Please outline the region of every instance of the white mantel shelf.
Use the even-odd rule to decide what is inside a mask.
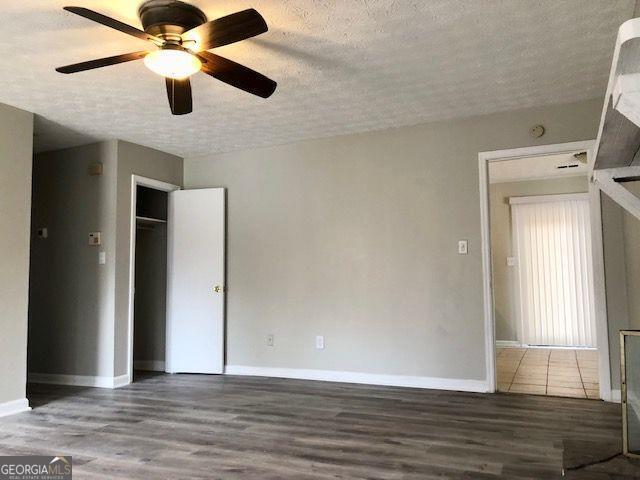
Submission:
[[[640,180],[640,18],[634,18],[622,24],[617,37],[595,150],[595,154],[590,161],[591,178],[595,186],[606,194],[631,214],[640,220],[640,199],[624,186],[624,181]]]
[[[640,165],[640,156],[637,152],[640,148],[640,17],[626,22],[619,28],[600,125],[595,158],[592,166],[592,170],[612,169]]]

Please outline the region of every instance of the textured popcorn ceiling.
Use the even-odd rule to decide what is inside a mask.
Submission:
[[[259,99],[200,74],[193,78],[194,113],[184,117],[170,116],[163,80],[146,69],[141,61],[68,76],[54,72],[56,66],[142,49],[146,43],[62,11],[62,5],[73,4],[88,7],[139,26],[136,15],[137,0],[4,0],[1,6],[3,37],[0,47],[0,68],[5,76],[0,101],[38,114],[36,148],[41,151],[84,143],[90,140],[118,138],[185,156],[286,143],[306,139],[416,124],[436,120],[588,99],[603,95],[618,26],[632,15],[634,0],[192,0],[212,18],[253,6],[260,11],[268,22],[271,31],[255,39],[215,50],[220,54],[258,70],[280,83],[277,92],[268,100]]]

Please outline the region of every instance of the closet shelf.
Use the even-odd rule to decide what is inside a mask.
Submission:
[[[167,222],[166,220],[140,216],[136,216],[136,221],[138,225],[144,225],[142,226],[148,225],[146,226],[151,225],[166,224]]]

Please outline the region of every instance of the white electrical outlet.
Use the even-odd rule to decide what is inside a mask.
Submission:
[[[267,346],[273,347],[274,345],[274,336],[273,334],[269,334],[267,337]]]
[[[101,265],[105,265],[106,263],[106,252],[102,251],[98,253],[98,264]]]
[[[516,264],[516,258],[512,256],[508,256],[510,257],[507,257],[507,266],[515,266]]]
[[[464,255],[468,254],[468,241],[466,240],[460,240],[458,243],[458,253]]]
[[[316,349],[324,349],[325,347],[325,345],[324,336],[316,336]]]

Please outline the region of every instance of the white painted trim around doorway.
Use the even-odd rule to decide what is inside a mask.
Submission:
[[[168,192],[180,190],[182,187],[168,183],[140,176],[133,174],[131,178],[130,228],[129,269],[128,313],[127,340],[127,384],[133,380],[133,361],[134,309],[135,277],[136,226],[137,185],[144,186],[158,190]]]
[[[479,180],[481,224],[483,280],[486,374],[488,390],[495,393],[497,386],[495,360],[496,356],[495,323],[493,308],[493,295],[489,198],[489,174],[488,170],[490,162],[545,155],[567,153],[580,150],[586,151],[590,161],[594,153],[595,140],[575,142],[484,152],[478,153],[479,165]],[[593,269],[594,277],[594,298],[599,361],[600,391],[601,400],[612,401],[607,312],[604,281],[604,268],[600,192],[596,186],[590,183],[589,192],[592,232]]]

